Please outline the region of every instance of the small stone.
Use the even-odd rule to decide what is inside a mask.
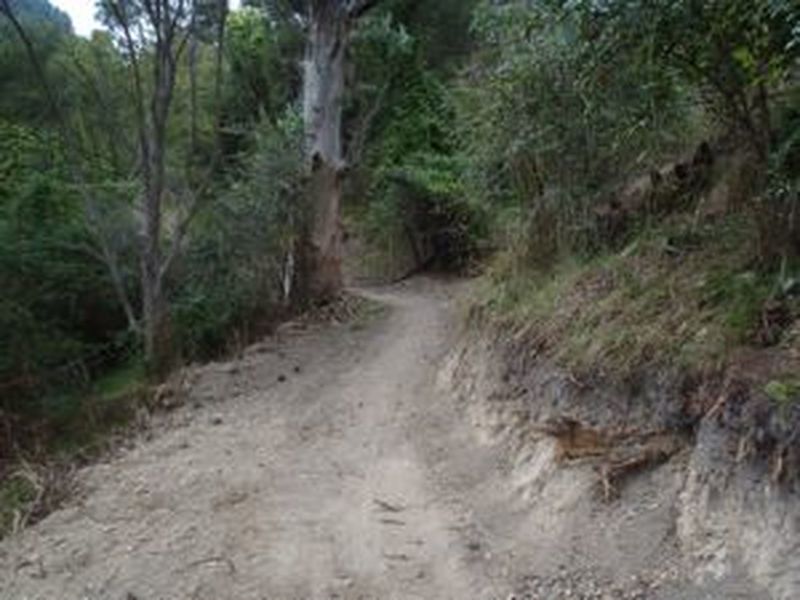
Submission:
[[[220,425],[223,423],[223,419],[221,415],[218,414],[211,417],[211,424],[214,425]]]
[[[278,382],[282,383],[286,381],[287,379],[286,375],[281,373],[281,374],[278,375],[277,380]]]

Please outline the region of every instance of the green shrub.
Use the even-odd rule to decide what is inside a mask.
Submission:
[[[291,111],[276,125],[262,124],[256,134],[254,151],[244,160],[242,169],[234,182],[217,196],[195,224],[186,252],[174,275],[174,314],[178,339],[187,358],[202,358],[212,356],[222,350],[236,332],[243,333],[249,327],[257,330],[259,321],[273,321],[284,308],[283,286],[287,256],[292,249],[303,218],[302,124],[298,115]]]
[[[0,251],[0,284],[3,288],[3,296],[0,300],[0,385],[10,393],[5,399],[4,410],[23,410],[28,392],[47,384],[56,368],[77,360],[111,341],[116,331],[125,327],[102,264],[93,255],[93,240],[85,226],[83,202],[68,181],[62,148],[52,137],[24,127],[0,123]]]
[[[480,46],[456,93],[459,135],[468,164],[465,175],[468,193],[507,223],[506,212],[516,215],[522,210],[522,218],[512,217],[527,233],[512,235],[530,246],[527,252],[537,264],[551,263],[560,253],[586,250],[595,245],[593,206],[612,197],[620,183],[652,168],[685,144],[692,114],[686,103],[686,93],[671,72],[656,65],[653,54],[640,47],[619,48],[614,24],[590,18],[574,4],[509,2],[500,4],[484,1],[476,12],[473,27]]]

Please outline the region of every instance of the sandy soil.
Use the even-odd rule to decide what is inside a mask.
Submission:
[[[221,600],[226,599],[437,599],[544,598],[655,598],[641,590],[626,594],[588,579],[574,584],[578,568],[591,572],[591,553],[604,554],[604,538],[597,536],[583,544],[580,530],[555,530],[530,511],[531,495],[522,493],[505,448],[479,439],[459,404],[434,381],[454,334],[453,294],[460,287],[423,280],[369,294],[391,308],[374,320],[306,330],[256,344],[237,361],[207,365],[190,373],[188,401],[123,454],[81,473],[83,494],[73,503],[0,546],[0,597],[7,599]],[[637,537],[635,524],[604,535],[630,535],[630,552],[652,567],[671,568],[668,506]],[[580,563],[572,564],[555,539],[569,539],[568,549],[586,547]],[[738,597],[676,588],[672,598]],[[566,478],[550,489],[576,494],[573,480]]]

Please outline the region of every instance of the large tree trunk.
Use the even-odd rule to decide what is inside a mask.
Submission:
[[[307,158],[310,171],[308,191],[311,212],[301,249],[301,269],[299,275],[303,280],[304,293],[315,299],[326,299],[335,295],[342,289],[342,235],[340,219],[340,209],[344,163],[341,137],[342,109],[345,81],[345,57],[351,20],[345,8],[335,1],[319,1],[312,4],[304,65],[303,98]]]
[[[294,297],[304,301],[329,299],[339,293],[343,287],[342,266],[343,235],[340,214],[343,183],[346,166],[342,141],[342,107],[345,90],[345,62],[351,29],[361,16],[376,4],[379,0],[309,0],[307,5],[308,29],[304,62],[303,99],[307,165],[309,170],[308,196],[310,213],[297,252]]]

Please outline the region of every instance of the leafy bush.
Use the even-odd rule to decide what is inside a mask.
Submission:
[[[256,122],[263,116],[274,122],[280,118],[282,112],[299,86],[299,70],[298,59],[302,55],[303,39],[299,30],[280,19],[271,19],[259,9],[246,7],[231,14],[227,22],[226,56],[229,67],[229,82],[226,87],[225,110],[227,120],[236,125]]]
[[[196,223],[186,253],[174,276],[174,310],[178,337],[187,357],[207,357],[219,352],[237,331],[247,338],[247,329],[256,330],[261,322],[273,322],[286,303],[283,287],[285,277],[289,276],[287,260],[294,246],[296,233],[303,217],[302,125],[300,116],[290,110],[276,125],[262,124],[255,134],[255,151],[245,159],[242,171],[232,184],[218,195]]]
[[[445,84],[437,74],[425,67],[419,54],[409,51],[415,44],[411,38],[400,36],[397,41],[404,49],[393,56],[403,65],[398,72],[391,104],[383,114],[379,131],[367,153],[366,160],[370,183],[364,220],[368,237],[373,244],[386,250],[400,238],[410,248],[415,268],[435,264],[441,268],[462,268],[479,251],[484,232],[481,207],[471,202],[463,185],[464,161],[459,152],[454,134],[455,116]]]
[[[592,204],[605,199],[614,187],[634,173],[649,170],[682,144],[686,121],[691,117],[680,97],[680,87],[670,72],[656,66],[651,55],[638,48],[621,51],[614,42],[616,31],[601,21],[588,20],[581,10],[554,3],[483,3],[476,12],[473,26],[481,48],[463,78],[457,98],[459,132],[469,164],[466,176],[469,192],[497,214],[522,207],[530,217],[521,220],[522,226],[532,231],[527,240],[537,246],[530,251],[544,262],[560,250],[579,249],[592,239]]]
[[[115,330],[125,328],[101,263],[92,256],[92,240],[85,226],[82,200],[69,183],[65,170],[65,157],[59,144],[49,136],[18,125],[0,123],[0,228],[0,284],[3,288],[0,313],[0,383],[17,403],[28,392],[46,382],[53,368],[92,352],[94,348],[109,343]]]

